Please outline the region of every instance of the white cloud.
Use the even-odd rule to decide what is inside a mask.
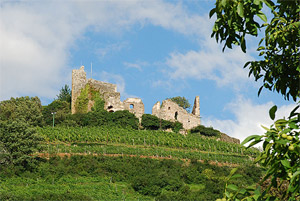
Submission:
[[[95,54],[101,59],[105,58],[106,57],[110,54],[112,54],[120,51],[126,47],[128,46],[128,42],[123,42],[121,43],[117,43],[106,45],[103,47],[96,49]]]
[[[68,64],[69,50],[74,44],[75,40],[81,38],[86,31],[95,31],[115,34],[118,35],[125,31],[130,29],[133,25],[138,24],[142,25],[151,24],[181,33],[187,35],[197,35],[199,38],[205,31],[200,27],[204,24],[208,23],[205,19],[197,15],[192,15],[180,4],[174,4],[161,1],[132,1],[123,2],[117,1],[66,1],[58,3],[55,1],[22,1],[2,2],[0,8],[0,70],[1,74],[0,81],[0,100],[7,99],[13,96],[32,95],[36,95],[48,98],[53,98],[61,86],[66,83],[64,74],[71,70]],[[109,50],[105,48],[99,51],[102,55],[106,55]],[[109,47],[115,50],[118,51],[118,47]]]
[[[245,85],[249,81],[248,76],[248,70],[243,68],[244,64],[248,61],[253,59],[249,54],[245,54],[241,51],[239,47],[234,48],[231,50],[227,50],[224,52],[221,51],[221,45],[216,44],[215,39],[208,39],[202,43],[202,49],[197,51],[191,50],[185,53],[173,52],[166,60],[166,64],[170,69],[168,73],[172,79],[191,79],[189,78],[200,80],[206,79],[207,80],[212,80],[216,82],[218,86],[230,86],[236,89],[239,89]]]
[[[240,97],[233,102],[227,105],[225,109],[232,113],[236,118],[236,120],[221,120],[213,118],[207,117],[202,120],[202,123],[207,126],[211,126],[231,136],[239,139],[242,141],[247,137],[251,135],[261,135],[265,133],[265,130],[261,126],[269,127],[273,122],[269,117],[269,110],[274,104],[270,102],[263,104],[257,105],[251,102],[251,100],[245,99]],[[288,105],[284,105],[278,108],[275,119],[286,117],[287,118],[289,114],[295,106],[295,104],[290,104]]]
[[[141,61],[136,61],[135,63],[125,62],[123,62],[123,66],[124,65],[128,68],[134,68],[140,71],[142,71],[142,68],[146,66],[149,66],[149,63]]]

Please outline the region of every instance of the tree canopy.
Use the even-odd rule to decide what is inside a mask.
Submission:
[[[68,85],[65,85],[60,91],[59,95],[57,95],[58,100],[63,101],[67,101],[65,102],[71,103],[71,90]]]
[[[250,61],[245,64],[244,68],[249,67],[249,76],[253,75],[256,81],[263,77],[263,84],[258,91],[258,95],[263,88],[275,91],[283,95],[286,100],[291,96],[295,102],[300,94],[300,27],[299,17],[300,9],[300,1],[295,1],[279,0],[275,3],[270,0],[217,0],[215,6],[210,12],[210,17],[216,14],[217,18],[214,25],[213,31],[211,36],[216,38],[217,42],[225,42],[223,49],[230,48],[234,45],[240,46],[243,52],[246,52],[246,35],[258,36],[258,31],[264,30],[263,36],[258,44],[257,52],[260,58],[256,61]],[[267,132],[263,135],[253,135],[246,138],[242,144],[250,142],[249,148],[263,141],[263,150],[260,155],[255,161],[268,168],[260,184],[270,178],[270,181],[264,190],[259,187],[240,188],[233,184],[226,184],[224,199],[229,200],[271,200],[299,200],[300,196],[300,134],[299,130],[300,126],[300,114],[298,111],[299,106],[292,110],[288,118],[279,119],[275,121],[275,114],[277,107],[273,106],[269,112],[271,119],[276,122],[269,128],[263,127]],[[262,12],[263,6],[267,6],[272,16],[268,22],[266,15]],[[240,175],[234,175],[234,169],[229,176],[228,181],[234,178],[238,178]],[[271,192],[271,189],[281,190],[280,197]],[[283,185],[281,184],[287,184],[287,188],[283,190],[279,188]],[[263,21],[260,23],[255,20],[260,18]],[[233,190],[235,193],[228,193]]]
[[[189,111],[189,110],[191,106],[189,102],[185,97],[177,96],[178,97],[167,98],[169,99],[176,103],[181,107],[182,107],[188,111]]]
[[[259,31],[264,31],[263,36],[258,44],[257,52],[260,59],[256,61],[250,61],[245,64],[244,68],[249,67],[249,76],[253,75],[256,81],[262,78],[264,83],[259,90],[258,95],[263,88],[275,91],[282,94],[286,100],[291,96],[295,102],[300,93],[300,29],[299,13],[300,11],[299,1],[293,0],[279,0],[275,3],[270,0],[217,0],[214,8],[210,12],[209,17],[216,15],[216,19],[211,37],[215,37],[217,42],[224,42],[223,52],[226,48],[232,48],[233,44],[241,47],[242,51],[246,52],[246,35],[258,36]],[[272,18],[268,21],[266,15],[262,12],[264,6],[268,7]]]

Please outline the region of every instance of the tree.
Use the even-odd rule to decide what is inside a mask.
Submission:
[[[71,103],[71,90],[68,85],[65,85],[60,91],[59,95],[57,95],[58,100],[65,101],[69,103]]]
[[[263,84],[258,91],[258,96],[263,88],[275,91],[283,95],[286,100],[292,97],[295,102],[300,95],[300,65],[299,61],[300,55],[300,24],[299,19],[300,5],[300,1],[289,1],[279,0],[275,3],[270,0],[217,0],[215,6],[210,12],[210,18],[215,14],[217,18],[214,25],[212,36],[216,38],[217,42],[225,42],[223,50],[227,47],[232,49],[232,45],[239,45],[244,53],[246,51],[246,35],[258,36],[258,30],[263,29],[264,35],[259,42],[257,50],[261,60],[247,62],[243,68],[249,67],[249,76],[253,75],[256,81],[263,77]],[[224,195],[225,199],[232,200],[246,199],[249,200],[273,200],[277,199],[288,200],[295,200],[300,198],[300,113],[297,112],[299,105],[290,113],[290,116],[286,119],[277,119],[270,128],[263,127],[267,130],[263,136],[256,135],[250,136],[244,140],[243,144],[250,142],[249,148],[260,142],[263,142],[263,150],[256,161],[269,168],[265,175],[260,184],[269,178],[272,180],[265,189],[260,190],[260,187],[247,189],[239,188],[233,184],[227,185]],[[278,189],[284,182],[288,187],[283,191],[281,197],[277,197],[270,192],[270,189]],[[266,15],[261,11],[264,5],[268,7],[273,18],[268,23]],[[271,120],[275,120],[275,113],[278,107],[274,106],[269,111]],[[240,175],[233,175],[234,171],[230,174],[229,178],[236,178]],[[254,20],[259,18],[265,23],[259,23]],[[234,192],[234,194],[228,192],[230,191]]]
[[[41,143],[42,139],[36,132],[35,128],[33,128],[27,123],[19,119],[17,120],[10,120],[6,122],[0,120],[0,140],[1,138],[0,145],[0,163],[10,165],[16,166],[20,166],[26,169],[30,170],[36,167],[37,160],[31,155],[34,153],[41,150]]]
[[[184,97],[176,96],[178,97],[167,98],[169,99],[176,103],[181,107],[187,110],[188,112],[191,106],[188,100]]]
[[[0,102],[0,120],[5,121],[11,120],[10,121],[18,120],[26,122],[31,126],[40,126],[42,123],[42,108],[40,99],[37,97],[31,97],[25,96],[27,97],[13,98]]]
[[[46,106],[43,106],[43,110],[42,111],[44,122],[48,125],[52,125],[53,121],[53,114],[55,111],[55,124],[60,123],[67,119],[67,118],[70,113],[70,103],[66,101],[56,100],[53,101],[53,102]]]
[[[216,38],[217,42],[225,42],[223,50],[227,47],[232,49],[232,45],[239,45],[244,52],[246,52],[246,35],[258,36],[258,31],[264,29],[264,36],[260,41],[258,45],[257,52],[261,59],[256,61],[250,61],[245,64],[244,68],[249,67],[249,76],[253,75],[256,81],[263,78],[263,84],[257,93],[259,94],[263,88],[275,91],[282,94],[286,98],[292,97],[294,101],[299,97],[300,87],[300,65],[299,61],[300,55],[300,23],[299,19],[300,5],[299,1],[293,0],[278,0],[276,4],[269,0],[217,0],[216,5],[210,12],[210,18],[215,14],[217,18],[213,28],[212,37]],[[267,17],[262,11],[264,5],[268,7],[272,16],[270,22],[267,22]],[[259,18],[264,22],[254,21]]]
[[[8,165],[21,166],[27,169],[32,169],[35,165],[36,159],[31,155],[41,148],[40,143],[42,139],[38,135],[34,127],[36,126],[40,126],[42,122],[42,108],[41,103],[38,97],[31,97],[33,98],[28,97],[12,98],[8,100],[0,102],[0,163]]]

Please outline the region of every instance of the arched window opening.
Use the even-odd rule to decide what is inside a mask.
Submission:
[[[130,104],[130,109],[133,109],[134,107],[134,105],[132,104]]]
[[[175,117],[175,120],[177,120],[178,114],[177,110],[175,113],[174,119]]]

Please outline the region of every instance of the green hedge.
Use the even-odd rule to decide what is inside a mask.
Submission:
[[[210,137],[214,137],[212,136],[218,137],[220,136],[221,132],[211,127],[206,127],[202,125],[200,125],[196,127],[191,129],[191,133],[200,133],[202,135]]]
[[[182,123],[175,121],[177,122],[173,122],[161,119],[153,115],[149,114],[143,114],[141,124],[145,129],[152,130],[157,130],[161,129],[163,130],[170,129],[170,127],[173,131],[177,132],[181,129],[183,128]]]

